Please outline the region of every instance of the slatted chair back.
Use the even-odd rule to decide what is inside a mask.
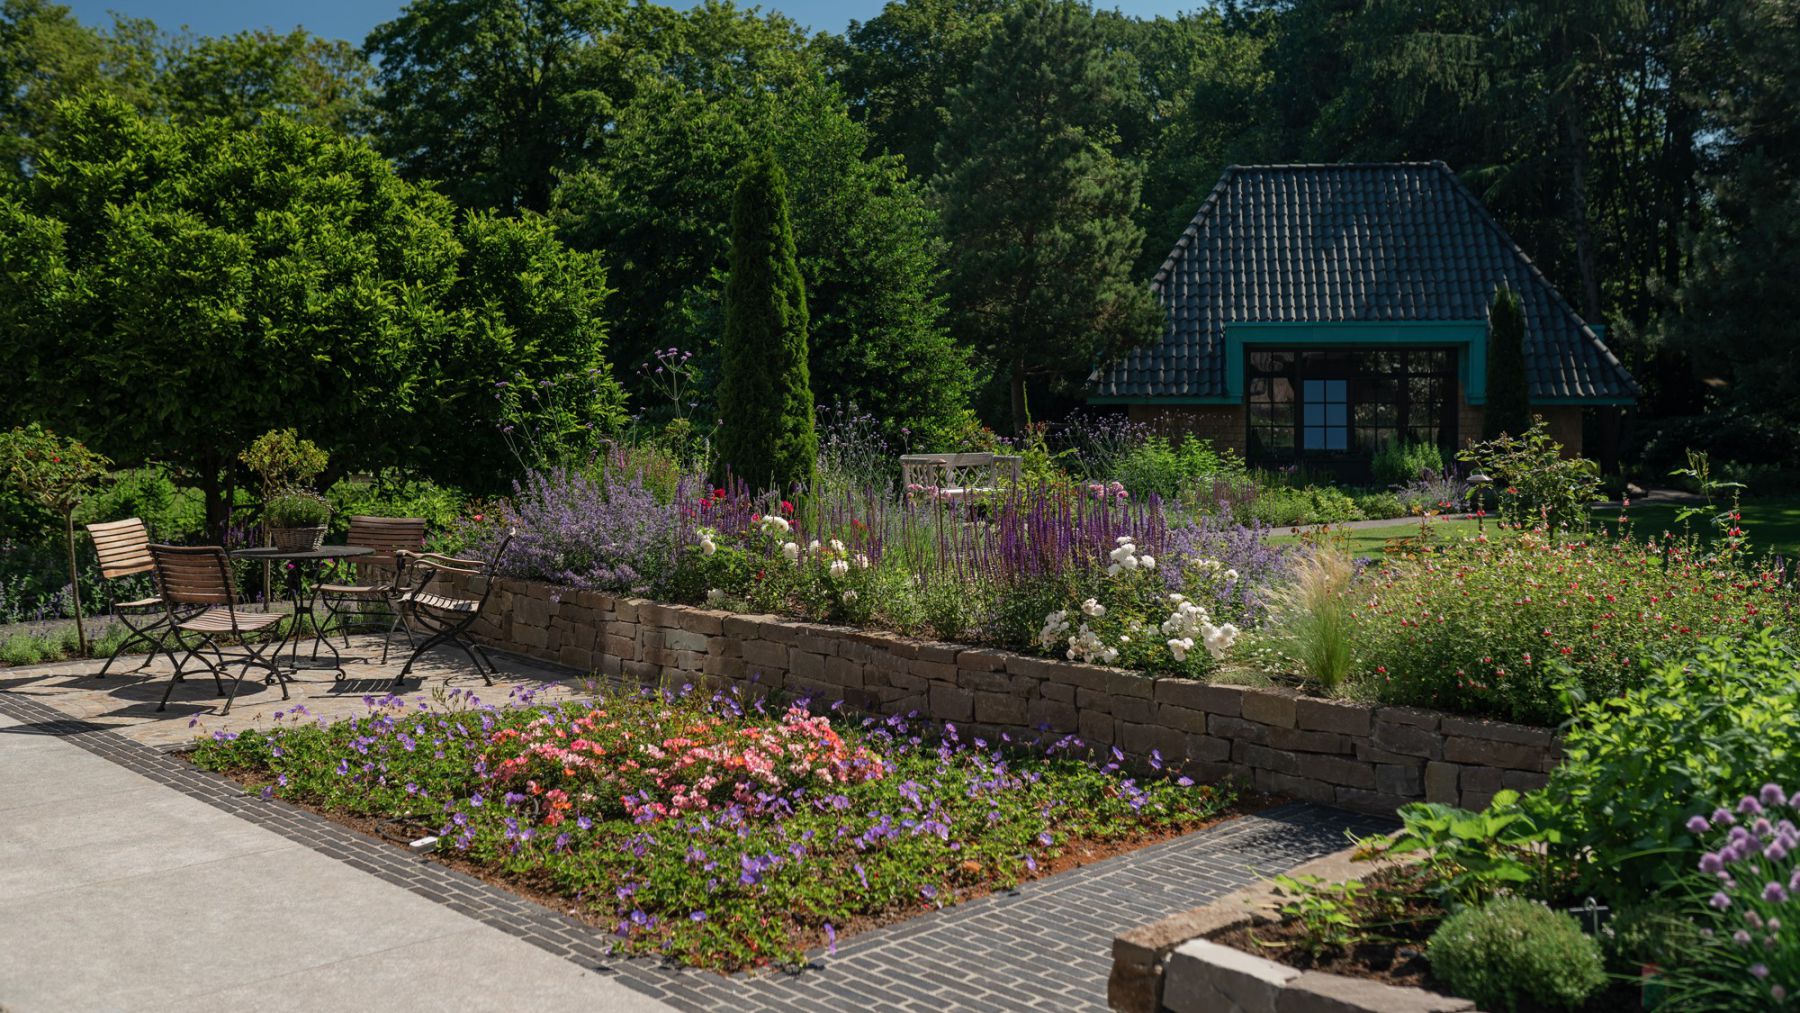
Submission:
[[[356,559],[357,565],[372,565],[391,569],[396,566],[396,554],[399,550],[417,554],[424,546],[426,523],[424,518],[394,518],[357,515],[351,517],[346,544],[371,548],[374,552]]]
[[[89,524],[85,526],[95,545],[102,574],[109,581],[153,570],[154,566],[147,527],[141,519],[134,517],[118,521]]]
[[[164,599],[172,604],[216,606],[230,606],[235,604],[237,597],[228,557],[222,548],[214,546],[185,547],[165,545],[150,545],[150,550],[154,560],[158,584]]]

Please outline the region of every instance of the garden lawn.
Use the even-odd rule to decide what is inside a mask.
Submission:
[[[518,886],[571,899],[593,919],[612,928],[626,952],[664,954],[683,963],[724,970],[803,962],[807,948],[834,945],[839,933],[926,911],[1034,876],[1093,848],[1117,850],[1197,827],[1222,815],[1232,796],[1169,771],[1136,780],[1112,761],[1097,765],[1070,754],[1068,738],[1041,753],[912,725],[899,718],[859,720],[717,696],[616,693],[559,705],[474,710],[452,691],[442,709],[371,697],[368,716],[333,723],[309,722],[303,705],[274,716],[281,725],[270,732],[219,733],[198,743],[193,762],[238,777],[276,796],[344,817],[394,821],[420,836],[438,835],[441,850]]]

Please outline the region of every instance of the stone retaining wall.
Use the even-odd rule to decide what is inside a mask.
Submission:
[[[666,604],[501,578],[476,631],[489,644],[568,666],[652,684],[689,681],[705,686],[752,685],[833,700],[872,714],[919,712],[933,720],[954,723],[966,734],[1033,738],[1073,734],[1098,747],[1117,747],[1138,763],[1154,752],[1202,781],[1237,776],[1262,791],[1367,811],[1390,812],[1402,803],[1429,799],[1479,809],[1501,789],[1539,787],[1561,754],[1551,730],[1445,715],[1427,710],[1309,698],[1278,690],[1213,685],[887,633]]]

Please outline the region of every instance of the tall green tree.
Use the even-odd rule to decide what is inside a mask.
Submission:
[[[622,367],[633,367],[672,345],[694,353],[704,372],[697,396],[708,406],[716,387],[732,201],[739,166],[757,152],[773,152],[788,176],[797,255],[808,293],[812,385],[823,401],[852,401],[881,420],[894,443],[941,450],[965,427],[971,376],[967,355],[944,328],[937,221],[921,185],[908,179],[897,158],[873,154],[866,129],[847,116],[841,92],[822,81],[803,34],[786,22],[769,23],[746,12],[703,6],[680,16],[681,27],[662,34],[671,56],[635,82],[632,99],[620,108],[603,152],[557,190],[555,218],[570,242],[604,252],[620,295],[614,300],[611,350]]]
[[[460,215],[444,197],[401,181],[383,157],[359,141],[272,115],[248,130],[225,118],[185,124],[144,117],[115,99],[93,97],[67,106],[29,184],[0,197],[0,322],[11,344],[0,400],[126,464],[158,459],[184,469],[204,491],[213,532],[223,524],[236,453],[267,429],[292,426],[330,451],[335,469],[413,467],[464,485],[495,488],[506,474],[507,453],[497,425],[493,379],[522,371],[533,378],[604,369],[603,275],[595,257],[567,250],[539,216],[500,221],[487,214]]]
[[[785,174],[772,154],[754,157],[745,165],[733,204],[729,281],[727,285],[720,396],[720,424],[716,440],[720,466],[755,489],[809,489],[814,484],[817,450],[813,400],[808,367],[806,290],[798,265],[788,209]]]
[[[558,171],[577,166],[601,144],[614,102],[623,86],[624,58],[608,38],[622,16],[621,0],[413,0],[396,19],[377,26],[365,43],[365,53],[378,64],[378,143],[411,180],[438,180],[446,194],[465,207],[546,211]]]
[[[1111,124],[1124,99],[1132,67],[1104,48],[1090,9],[1070,0],[1029,0],[1007,16],[952,99],[949,128],[937,154],[946,171],[937,181],[948,253],[951,331],[972,344],[1008,386],[1013,431],[1022,432],[1027,421],[1026,384],[1034,378],[1065,388],[1079,381],[1101,359],[1154,336],[1162,314],[1133,268],[1144,238],[1136,221],[1142,168],[1116,154]]]
[[[160,81],[161,99],[170,116],[186,120],[228,118],[247,128],[268,115],[280,114],[300,123],[324,127],[341,133],[362,134],[368,126],[374,69],[357,48],[342,40],[327,40],[297,28],[285,34],[262,30],[201,39],[172,53]]]
[[[1800,4],[1790,0],[1761,0],[1740,5],[1727,21],[1720,49],[1733,55],[1708,97],[1707,131],[1717,145],[1704,226],[1692,240],[1692,268],[1682,280],[1665,326],[1675,348],[1686,354],[1702,377],[1716,385],[1727,403],[1750,412],[1772,414],[1800,428],[1800,285],[1795,285],[1794,251],[1800,248],[1800,72]]]
[[[1486,364],[1487,378],[1487,394],[1483,428],[1484,438],[1491,439],[1503,433],[1520,437],[1531,425],[1528,384],[1524,346],[1526,323],[1522,302],[1517,292],[1504,284],[1497,290],[1490,309]]]
[[[157,107],[156,84],[166,41],[150,22],[116,17],[108,30],[93,30],[78,22],[69,7],[44,0],[0,0],[0,178],[26,175],[54,125],[56,103],[93,89],[104,90],[146,111]]]

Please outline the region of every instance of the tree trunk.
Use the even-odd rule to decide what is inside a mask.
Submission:
[[[1024,437],[1029,421],[1029,415],[1026,394],[1026,372],[1024,360],[1015,360],[1012,368],[1010,380],[1011,396],[1011,409],[1014,437]]]
[[[85,633],[75,546],[75,535],[72,519],[73,506],[65,506],[65,529],[72,602],[78,637],[78,648],[80,656],[86,657],[88,653],[88,643]]]
[[[221,484],[220,468],[212,456],[208,455],[200,464],[197,478],[203,493],[208,540],[215,544],[223,545],[229,518],[229,513],[224,489]]]

